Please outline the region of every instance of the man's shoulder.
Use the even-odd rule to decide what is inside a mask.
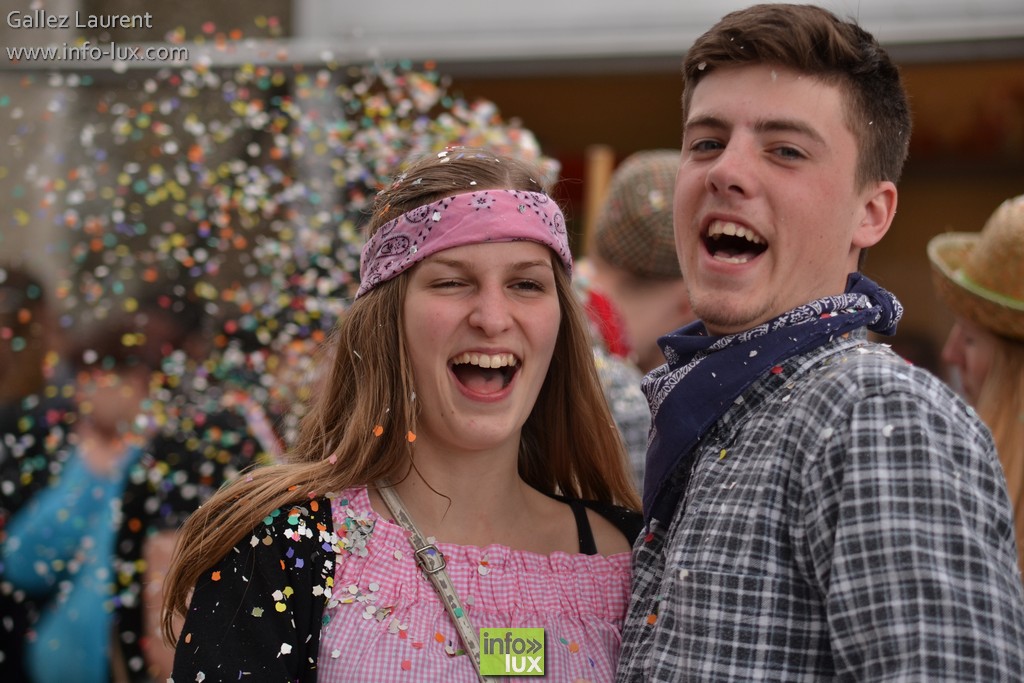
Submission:
[[[862,398],[874,395],[899,394],[912,394],[924,398],[946,402],[963,403],[946,383],[928,371],[912,364],[894,352],[886,344],[862,341],[825,346],[791,360],[794,374],[800,375],[801,380],[812,384],[833,385],[850,395]]]
[[[918,423],[937,421],[949,425],[959,425],[958,430],[965,434],[979,434],[984,431],[976,414],[945,382],[926,370],[911,364],[883,344],[864,342],[847,343],[820,349],[789,360],[782,367],[783,380],[765,391],[762,401],[778,418],[783,412],[790,421],[798,417],[810,426],[823,420],[843,422],[856,412],[866,419],[868,415],[900,416],[901,420]]]

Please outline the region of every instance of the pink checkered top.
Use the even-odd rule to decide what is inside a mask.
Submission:
[[[332,499],[332,516],[339,542],[332,597],[325,611],[319,654],[320,681],[400,681],[404,683],[476,682],[475,663],[464,653],[455,628],[434,589],[416,564],[405,529],[373,512],[365,487],[354,487]],[[603,682],[613,680],[620,643],[620,634],[629,598],[630,558],[628,552],[610,556],[557,553],[547,556],[496,545],[480,547],[438,543],[447,560],[447,570],[475,628],[526,627],[545,628],[545,681],[573,683],[578,681]]]

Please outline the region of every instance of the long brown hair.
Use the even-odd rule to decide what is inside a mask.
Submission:
[[[979,395],[976,408],[979,416],[992,432],[998,455],[1006,477],[1008,491],[1014,510],[1020,568],[1024,573],[1024,341],[996,335],[992,361]]]
[[[384,477],[394,481],[407,474],[413,447],[405,436],[416,428],[418,404],[414,404],[412,375],[404,339],[402,314],[408,273],[402,273],[355,300],[339,323],[321,358],[329,370],[315,391],[299,435],[284,464],[257,468],[215,494],[182,527],[170,572],[166,578],[163,623],[165,639],[174,642],[173,618],[186,613],[189,592],[202,573],[224,556],[270,512],[316,495],[370,483]],[[556,287],[562,316],[552,362],[534,408],[524,427],[520,446],[519,469],[524,480],[539,491],[639,508],[639,500],[627,471],[624,447],[609,410],[597,374],[585,315],[560,261],[555,261]],[[412,164],[391,186],[376,195],[370,232],[398,215],[438,199],[465,191],[491,189],[542,191],[540,171],[524,162],[479,150],[455,149],[442,156],[424,158]]]

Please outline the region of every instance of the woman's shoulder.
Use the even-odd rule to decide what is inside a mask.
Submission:
[[[589,524],[590,530],[581,528],[581,548],[584,543],[584,537],[589,535],[597,545],[597,549],[603,554],[611,554],[606,549],[610,547],[615,548],[614,552],[626,552],[641,532],[643,525],[643,518],[641,513],[613,503],[586,499],[572,499],[559,495],[553,495],[552,497],[569,505],[577,510],[577,524]],[[617,533],[624,537],[629,546],[623,546],[621,539],[616,538]],[[583,509],[589,511],[584,520],[579,517]]]
[[[583,504],[589,509],[595,512],[625,536],[631,545],[641,532],[643,527],[643,517],[641,513],[615,504],[589,500],[583,500]]]
[[[324,495],[304,500],[299,500],[271,511],[236,546],[236,550],[259,549],[265,551],[258,554],[283,569],[307,569],[312,565],[326,576],[330,569],[330,562],[337,542],[331,512],[331,500]]]
[[[327,496],[318,496],[302,500],[298,500],[273,510],[258,523],[252,532],[254,537],[279,536],[297,542],[304,539],[312,541],[319,545],[319,541],[326,541],[333,532],[331,498]]]

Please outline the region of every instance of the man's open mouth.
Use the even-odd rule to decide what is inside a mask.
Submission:
[[[520,361],[512,353],[484,354],[467,352],[450,359],[449,365],[458,381],[471,391],[480,394],[492,394],[506,388],[520,367]]]
[[[747,262],[764,252],[767,248],[767,244],[764,239],[749,229],[728,221],[714,221],[709,225],[708,230],[703,240],[706,248],[714,259],[728,263],[742,264]]]

